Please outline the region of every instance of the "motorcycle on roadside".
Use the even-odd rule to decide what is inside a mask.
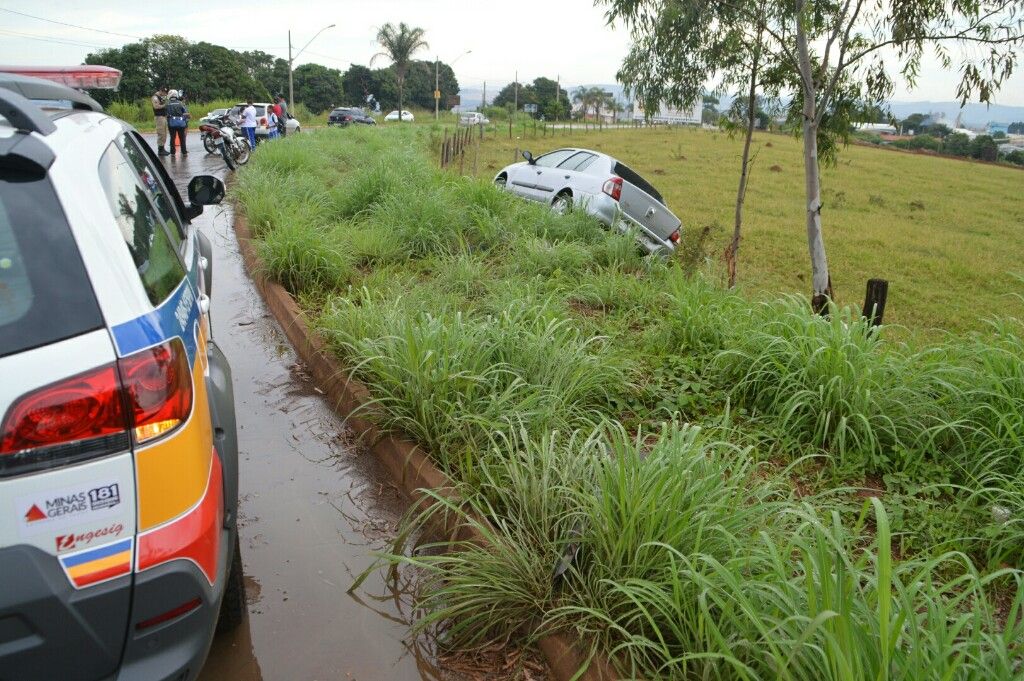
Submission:
[[[233,170],[249,161],[251,151],[247,141],[236,130],[229,115],[203,122],[199,127],[202,137],[203,144],[208,153],[220,153],[229,169]]]

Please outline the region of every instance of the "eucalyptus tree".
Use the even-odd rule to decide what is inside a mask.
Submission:
[[[711,80],[720,79],[718,90],[743,89],[743,95],[736,98],[731,111],[744,119],[744,141],[734,215],[733,234],[725,253],[729,287],[735,285],[745,198],[751,170],[751,147],[756,118],[758,89],[775,95],[785,81],[785,73],[776,68],[764,69],[768,23],[777,17],[768,11],[769,0],[750,0],[750,12],[738,12],[724,3],[705,0],[654,0],[610,0],[609,21],[622,20],[631,30],[633,44],[617,76],[642,104],[645,112],[655,112],[661,103],[678,107],[686,107],[707,97],[706,86]]]
[[[812,266],[813,304],[820,311],[833,294],[821,225],[821,158],[835,157],[837,139],[848,133],[848,121],[868,103],[882,102],[893,94],[896,78],[901,77],[909,87],[915,86],[926,54],[933,52],[945,69],[960,73],[956,91],[962,103],[975,97],[987,103],[1016,68],[1019,47],[1024,39],[1024,0],[789,0],[782,2],[747,0],[596,0],[609,7],[608,20],[623,19],[630,27],[636,44],[622,66],[626,75],[637,60],[646,59],[660,66],[637,71],[648,76],[648,94],[682,92],[706,81],[709,70],[730,71],[749,42],[731,42],[727,36],[735,30],[747,37],[752,26],[764,30],[760,57],[777,82],[786,84],[792,97],[790,112],[803,136],[807,243]],[[698,57],[691,66],[676,56],[681,54]]]
[[[430,47],[424,39],[425,31],[421,28],[408,26],[405,22],[400,22],[397,27],[390,23],[386,24],[379,29],[377,35],[377,40],[383,50],[371,58],[371,65],[379,58],[390,59],[394,68],[398,93],[398,108],[400,121],[402,116],[403,106],[403,91],[405,78],[410,66],[414,53],[421,49],[426,49]]]

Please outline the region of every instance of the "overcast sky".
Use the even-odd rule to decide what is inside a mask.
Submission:
[[[313,61],[343,70],[351,63],[367,64],[378,48],[373,37],[381,24],[401,21],[424,28],[431,48],[417,55],[425,60],[437,57],[449,63],[458,58],[454,69],[462,87],[478,87],[486,80],[489,88],[512,81],[517,71],[521,82],[540,76],[561,77],[563,84],[611,83],[630,43],[626,31],[607,26],[601,9],[590,0],[518,0],[511,2],[436,0],[303,0],[295,1],[221,0],[217,2],[185,0],[51,0],[29,3],[0,0],[0,7],[79,27],[61,25],[0,10],[0,64],[78,65],[88,52],[158,33],[178,34],[194,41],[203,40],[237,49],[258,49],[287,58],[288,29],[297,51],[321,28],[333,23],[337,26],[322,33],[296,61]],[[927,63],[913,92],[899,87],[893,99],[900,101],[955,101],[958,74],[943,71],[934,60]],[[1005,83],[995,102],[1003,105],[1024,105],[1024,74],[1021,70]]]

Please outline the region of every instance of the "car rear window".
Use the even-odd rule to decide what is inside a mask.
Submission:
[[[0,168],[0,357],[62,340],[103,327],[103,320],[75,241],[49,180],[38,174],[32,175]]]
[[[648,194],[664,206],[664,201],[661,194],[648,182],[633,170],[621,163],[617,161],[613,172],[624,180],[632,184]]]

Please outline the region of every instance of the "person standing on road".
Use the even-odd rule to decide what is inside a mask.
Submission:
[[[279,120],[278,115],[275,111],[276,105],[268,107],[267,113],[267,122],[266,126],[269,140],[277,139],[279,136]]]
[[[163,156],[169,155],[166,147],[168,132],[168,126],[166,114],[166,110],[168,90],[166,86],[163,86],[153,94],[151,100],[154,116],[157,137],[158,155]]]
[[[249,142],[250,147],[253,151],[256,147],[256,138],[255,131],[257,126],[256,117],[256,110],[251,99],[247,99],[247,106],[243,109],[241,127],[245,133]]]
[[[287,121],[291,118],[286,101],[283,94],[277,94],[277,103],[280,108],[279,115],[279,122],[281,135],[286,137],[287,131]]]
[[[176,142],[180,142],[180,146],[182,155],[187,155],[186,141],[188,121],[190,115],[187,108],[181,101],[178,91],[172,89],[169,93],[169,100],[166,108],[167,122],[170,132],[170,155],[176,155]]]

